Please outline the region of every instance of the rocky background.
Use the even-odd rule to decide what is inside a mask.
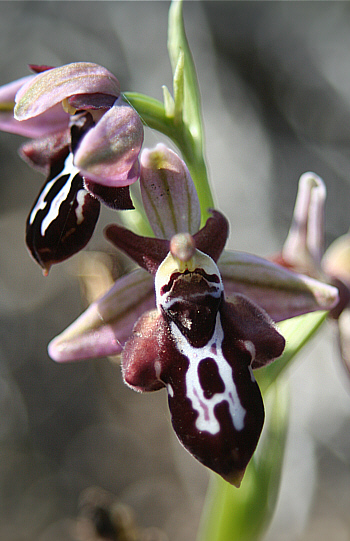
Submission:
[[[103,509],[111,504],[118,519],[128,522],[129,513],[119,503],[132,507],[140,527],[145,528],[144,540],[194,541],[209,476],[178,444],[169,424],[165,392],[140,396],[122,385],[118,364],[107,359],[71,365],[57,365],[46,356],[47,342],[76,318],[86,305],[79,278],[86,261],[82,255],[54,268],[46,279],[28,256],[24,243],[25,218],[44,180],[17,158],[20,137],[0,133],[0,539],[5,541],[74,541],[95,539],[89,520],[93,517],[108,540],[108,524]],[[185,22],[198,73],[202,93],[208,164],[219,208],[229,217],[231,225],[230,248],[267,255],[279,250],[287,233],[300,174],[312,169],[326,181],[328,193],[326,214],[327,244],[348,230],[350,223],[350,8],[349,2],[206,2],[186,1],[184,7]],[[350,386],[338,358],[334,329],[327,325],[317,339],[309,344],[288,375],[291,388],[291,419],[285,467],[277,513],[265,541],[347,541],[350,537]],[[27,75],[27,63],[59,65],[75,61],[93,61],[105,66],[118,76],[123,90],[141,91],[161,100],[163,83],[171,89],[171,74],[166,49],[168,2],[56,2],[0,2],[0,84]],[[104,225],[115,220],[113,213],[105,210],[88,251],[110,250],[101,233]],[[148,130],[146,144],[153,147],[160,139],[159,134]],[[98,501],[99,512],[91,511],[91,501]]]

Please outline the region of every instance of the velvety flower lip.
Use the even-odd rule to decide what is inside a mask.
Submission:
[[[244,296],[236,295],[230,304],[225,300],[223,285],[218,267],[210,255],[219,256],[216,249],[211,250],[216,241],[223,247],[228,233],[227,220],[218,212],[214,210],[205,227],[192,237],[187,233],[179,233],[171,239],[166,257],[159,250],[161,239],[139,237],[116,225],[108,227],[105,235],[116,245],[152,274],[155,273],[156,309],[144,313],[138,321],[122,352],[122,369],[124,381],[137,391],[153,391],[166,386],[173,427],[181,443],[198,460],[221,475],[232,484],[239,486],[245,470],[259,439],[264,417],[264,411],[260,392],[251,371],[253,367],[263,366],[282,354],[285,340],[277,331],[266,313]],[[207,246],[209,254],[203,251]]]

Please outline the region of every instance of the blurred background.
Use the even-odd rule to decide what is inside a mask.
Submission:
[[[24,243],[24,222],[44,179],[18,159],[17,149],[22,140],[17,136],[0,133],[0,539],[6,541],[74,541],[94,538],[89,525],[90,502],[96,498],[104,506],[116,501],[131,507],[149,540],[194,541],[209,475],[180,447],[170,427],[165,392],[139,396],[122,384],[118,365],[106,359],[72,365],[56,365],[46,354],[47,343],[81,313],[86,305],[79,274],[86,271],[84,255],[53,268],[46,279],[28,255]],[[202,95],[208,165],[218,207],[228,216],[232,228],[228,247],[267,256],[279,250],[287,234],[300,174],[311,169],[327,183],[326,244],[348,231],[350,219],[350,2],[209,2],[186,1],[184,7],[185,25],[197,68]],[[334,329],[328,324],[316,340],[309,344],[289,373],[291,390],[291,419],[285,465],[277,511],[265,541],[346,541],[350,539],[350,386],[339,361]],[[28,75],[28,64],[60,65],[75,61],[91,61],[104,65],[119,78],[122,90],[139,91],[162,100],[162,84],[171,88],[171,73],[166,48],[168,2],[84,2],[16,2],[0,3],[0,84]],[[104,226],[117,218],[105,209],[87,251],[110,250],[101,233]],[[156,132],[147,132],[146,145],[153,146],[162,139]],[[125,508],[116,509],[124,517]]]

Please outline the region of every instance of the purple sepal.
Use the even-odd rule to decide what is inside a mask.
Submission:
[[[61,105],[52,108],[40,116],[40,120],[36,118],[23,121],[19,121],[14,118],[13,109],[5,112],[3,111],[0,112],[0,129],[3,131],[13,133],[27,137],[32,138],[40,137],[46,134],[66,129],[69,121],[69,115],[65,113]],[[22,86],[32,81],[35,77],[33,74],[0,87],[0,103],[15,106],[15,98],[16,94]]]
[[[109,291],[102,297],[91,304],[83,314],[58,336],[53,339],[49,346],[49,353],[52,359],[58,362],[67,362],[118,354],[122,351],[123,345],[130,336],[136,320],[148,310],[154,309],[155,304],[152,277],[141,268],[118,279]]]
[[[140,160],[141,164],[140,181],[141,193],[144,209],[150,224],[156,237],[165,239],[169,239],[176,234],[186,232],[192,235],[196,233],[200,226],[200,206],[196,189],[186,164],[178,155],[160,142],[154,149],[143,149]]]

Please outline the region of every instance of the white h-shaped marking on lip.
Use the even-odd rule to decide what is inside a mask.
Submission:
[[[189,365],[186,375],[186,396],[191,400],[193,408],[200,414],[196,420],[196,426],[198,430],[208,432],[214,435],[220,432],[220,425],[215,415],[214,410],[215,406],[224,401],[228,402],[229,409],[234,427],[238,432],[244,428],[244,420],[246,411],[241,404],[232,375],[232,368],[226,360],[222,351],[222,344],[224,336],[219,313],[217,314],[215,330],[212,337],[204,347],[198,348],[192,347],[180,331],[174,322],[171,322],[171,329],[178,350],[189,359]],[[217,366],[219,374],[224,384],[225,388],[223,392],[214,394],[211,398],[205,398],[203,390],[199,380],[198,369],[201,359],[210,358],[214,360]]]
[[[30,215],[29,222],[30,226],[33,223],[38,212],[45,209],[48,203],[45,198],[58,178],[69,174],[69,177],[62,188],[51,202],[49,211],[41,223],[41,235],[44,236],[47,228],[57,218],[61,204],[67,197],[71,188],[72,181],[79,172],[79,169],[74,166],[73,161],[73,155],[71,152],[65,161],[63,170],[46,185],[40,196]],[[78,208],[76,209],[77,213],[78,223],[82,222],[82,211],[81,213],[82,204],[81,197],[78,197]]]

